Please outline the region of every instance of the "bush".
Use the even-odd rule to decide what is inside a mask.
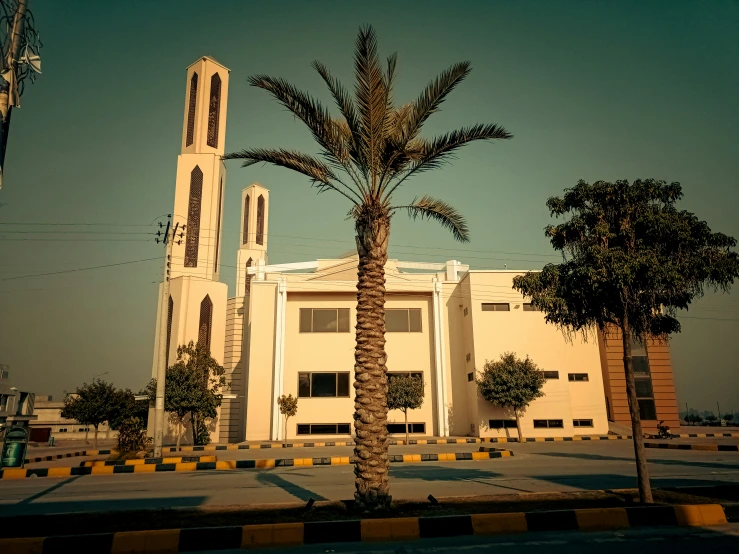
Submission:
[[[118,430],[117,447],[119,455],[130,454],[135,454],[147,449],[152,439],[146,436],[146,430],[141,419],[136,417],[128,417],[121,422]]]

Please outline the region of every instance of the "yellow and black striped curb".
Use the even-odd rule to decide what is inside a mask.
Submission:
[[[218,457],[211,455],[205,456],[190,456],[170,457],[146,458],[123,460],[97,460],[80,462],[80,466],[85,467],[116,466],[127,465],[170,464],[196,462],[216,462]]]
[[[46,456],[24,459],[25,464],[45,462],[48,461],[53,461],[66,458],[74,457],[112,454],[110,449],[106,450],[89,450]]]
[[[717,444],[680,444],[668,443],[645,443],[645,448],[684,450],[693,450],[717,452],[739,452],[739,445]]]
[[[697,526],[702,527],[726,524],[727,520],[722,505],[695,505],[653,506],[636,507],[486,514],[294,523],[157,530],[30,538],[0,539],[0,552],[9,554],[86,552],[104,554],[171,552],[269,547],[285,547],[309,544],[404,541],[461,536],[507,534],[543,531],[598,531],[655,526]]]
[[[325,442],[279,443],[263,443],[193,446],[182,446],[178,451],[185,452],[220,450],[276,449],[289,448],[337,447],[355,446],[353,441],[327,441]],[[492,438],[434,439],[410,439],[407,445],[473,444],[484,443],[519,443],[518,438]],[[562,437],[546,437],[524,438],[522,442],[560,442],[583,441],[624,440],[629,440],[633,437],[629,435],[584,435],[586,436]],[[390,440],[387,445],[394,446],[405,445],[405,440]],[[177,452],[177,447],[170,447],[169,452]]]
[[[671,436],[674,438],[728,438],[739,437],[739,433],[708,433],[706,434],[672,434]],[[658,435],[648,435],[647,438],[652,439],[657,439],[662,438]]]
[[[91,467],[69,467],[22,469],[7,468],[0,471],[0,479],[21,479],[33,477],[65,477],[87,475],[101,475],[182,471],[256,469],[262,469],[278,467],[344,465],[352,464],[350,457],[330,457],[283,459],[233,460],[209,462],[192,462],[127,465],[106,465]],[[442,453],[390,455],[388,460],[392,463],[449,462],[465,460],[485,460],[512,456],[513,452],[500,450],[491,452]]]

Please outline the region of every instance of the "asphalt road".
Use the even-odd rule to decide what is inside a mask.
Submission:
[[[87,511],[279,503],[314,500],[345,500],[353,497],[353,466],[325,466],[321,467],[294,467],[259,470],[208,471],[147,474],[93,475],[68,478],[31,478],[20,480],[0,480],[0,515],[56,513]],[[481,461],[399,464],[391,466],[392,494],[397,498],[425,498],[432,493],[435,497],[586,490],[635,487],[636,483],[631,441],[604,441],[588,443],[534,443],[511,446],[515,457]],[[647,453],[652,484],[656,487],[739,484],[739,453],[724,453],[650,449]]]
[[[455,537],[447,539],[429,539],[400,543],[362,543],[314,545],[285,549],[269,549],[270,554],[285,554],[297,552],[304,554],[332,553],[341,554],[436,554],[440,553],[483,554],[489,553],[502,554],[589,554],[596,551],[600,554],[622,554],[630,548],[638,552],[647,551],[651,554],[693,554],[697,552],[710,552],[714,554],[734,554],[739,551],[739,523],[708,529],[682,528],[664,528],[634,529],[604,533],[563,532],[555,533],[530,533],[512,536],[480,537]],[[219,550],[200,554],[234,554],[244,550]]]

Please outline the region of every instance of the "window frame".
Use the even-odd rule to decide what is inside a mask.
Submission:
[[[573,419],[573,427],[578,428],[590,428],[594,427],[593,420],[594,419]],[[583,424],[583,422],[588,422],[590,423]]]
[[[421,308],[385,308],[385,317],[386,333],[423,333],[423,312]],[[407,330],[391,330],[387,328],[387,316],[388,312],[400,312],[405,310],[406,314]],[[412,312],[418,312],[418,330],[413,329],[411,313]]]
[[[314,372],[298,372],[298,381],[297,392],[298,398],[308,399],[313,398],[327,399],[336,398],[351,398],[351,372],[321,371]],[[335,396],[322,395],[318,396],[313,394],[313,375],[328,375],[333,373],[335,376]],[[301,375],[308,375],[309,396],[301,395]],[[347,375],[347,395],[339,395],[340,390],[339,379],[340,375]]]
[[[510,303],[498,302],[489,302],[487,303],[481,303],[481,311],[486,312],[510,312]],[[506,306],[506,309],[497,309],[502,306]],[[490,306],[494,307],[492,309],[486,308]]]
[[[559,371],[557,370],[543,370],[544,378],[548,380],[559,380]]]
[[[349,333],[351,329],[351,312],[350,308],[299,308],[298,321],[299,333],[304,334],[310,334],[317,333],[321,334],[342,333]],[[336,311],[336,330],[314,330],[314,311]],[[308,310],[311,312],[310,317],[311,330],[303,330],[303,313]],[[345,311],[346,317],[346,330],[342,329],[340,325],[341,320],[340,313],[341,310]]]
[[[564,419],[533,419],[533,427],[536,429],[564,429]],[[552,425],[553,422],[559,422],[559,425]],[[546,425],[540,425],[543,421]],[[539,425],[536,424],[539,423]]]
[[[541,310],[537,308],[530,302],[526,303],[522,303],[522,311],[527,312],[541,312]]]
[[[351,423],[296,423],[296,436],[317,435],[346,435],[351,436]],[[335,432],[313,432],[313,426],[335,426]],[[301,432],[301,428],[306,426],[308,427],[308,433]],[[348,429],[346,432],[342,432],[344,428]]]
[[[589,374],[587,373],[568,373],[568,381],[571,382],[589,382]]]
[[[388,434],[397,435],[403,435],[406,433],[405,428],[405,422],[387,422],[387,428]],[[408,421],[408,434],[417,434],[424,435],[426,434],[425,427],[425,422],[412,422]],[[398,426],[404,429],[403,430],[395,431],[390,430],[391,426]],[[417,431],[416,429],[420,427]]]
[[[490,419],[488,423],[488,428],[497,430],[504,429],[517,429],[516,420],[514,419]],[[494,424],[494,422],[499,422],[502,424],[499,426]]]

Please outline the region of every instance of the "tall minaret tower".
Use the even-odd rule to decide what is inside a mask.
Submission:
[[[269,190],[257,183],[255,183],[242,190],[240,246],[237,257],[237,273],[236,296],[241,298],[250,292],[250,277],[247,273],[247,268],[259,265],[261,259],[265,265],[267,261],[268,217],[269,197]]]
[[[168,309],[164,312],[161,285],[159,295],[152,376],[157,376],[159,341],[162,321],[166,324],[166,365],[171,366],[176,360],[177,347],[192,341],[206,347],[219,363],[223,364],[228,286],[219,281],[221,237],[226,170],[222,157],[224,153],[229,74],[229,69],[209,57],[203,57],[187,68],[184,115],[181,150],[178,160],[172,225],[179,225],[171,259]]]

